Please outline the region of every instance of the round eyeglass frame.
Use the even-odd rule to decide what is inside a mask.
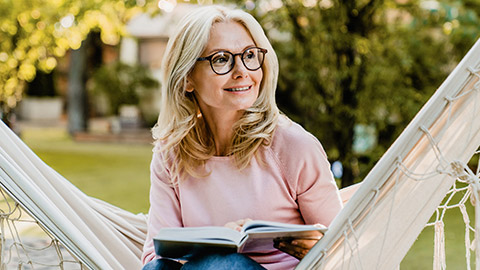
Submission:
[[[258,47],[250,47],[246,49],[243,52],[234,54],[228,51],[218,51],[210,55],[205,57],[201,57],[197,58],[197,61],[204,61],[208,60],[210,64],[210,66],[213,72],[218,75],[224,75],[228,73],[232,70],[235,65],[235,58],[238,54],[239,55],[242,62],[246,69],[253,71],[257,70],[261,68],[265,59],[265,54],[268,52],[267,49],[262,48]],[[229,68],[226,72],[217,72],[213,66],[212,60],[213,56],[214,56],[219,53],[226,53],[231,55],[233,60]],[[243,57],[246,52],[252,49],[258,49],[260,53],[263,53],[262,61],[261,62],[257,68],[252,69],[247,66],[244,61]]]

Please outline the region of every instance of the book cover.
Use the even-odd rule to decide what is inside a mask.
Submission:
[[[320,239],[328,228],[322,225],[309,225],[289,224],[276,222],[255,220],[247,222],[240,232],[234,230],[226,227],[210,226],[212,227],[188,227],[162,228],[154,239],[155,251],[157,255],[168,258],[183,258],[202,253],[230,253],[269,252],[273,250],[273,239],[281,237],[283,238],[288,237],[306,239]]]

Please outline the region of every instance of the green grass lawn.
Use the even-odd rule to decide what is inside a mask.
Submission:
[[[151,156],[152,145],[101,143],[80,143],[72,141],[66,132],[58,128],[24,128],[22,132],[22,139],[32,148],[35,153],[54,169],[87,194],[98,198],[135,213],[148,212],[149,166]],[[464,240],[465,234],[465,226],[459,209],[448,210],[445,220],[447,259],[447,269],[466,269]],[[427,227],[418,238],[401,264],[401,269],[412,270],[432,269],[433,261],[433,246],[434,240],[433,227]],[[468,201],[467,204],[469,213],[473,212],[473,208]],[[474,220],[472,213],[470,218],[473,226]],[[473,232],[469,237],[473,240]]]
[[[74,142],[64,130],[59,128],[23,128],[21,136],[25,143],[45,162],[88,195],[101,199],[119,207],[135,213],[146,213],[149,207],[148,196],[150,183],[149,176],[149,166],[152,153],[152,146],[147,144],[89,143]]]

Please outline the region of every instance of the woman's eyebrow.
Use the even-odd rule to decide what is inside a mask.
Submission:
[[[220,48],[214,48],[210,50],[209,51],[206,55],[210,55],[217,52],[221,51],[225,51],[233,53],[236,53],[229,50],[230,49]],[[242,50],[238,52],[242,52],[249,48],[257,46],[254,44],[248,44],[250,45],[246,45]]]

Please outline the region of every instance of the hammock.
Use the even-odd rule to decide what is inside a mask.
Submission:
[[[480,82],[479,78],[480,44],[478,41],[471,50],[373,169],[361,185],[341,191],[344,202],[354,193],[342,211],[335,219],[326,234],[298,265],[296,269],[393,269],[397,267],[414,241],[457,179],[468,184],[476,204],[476,209],[480,211],[480,201],[478,172],[474,174],[466,165],[480,145],[480,121],[475,119],[480,101]],[[0,211],[1,247],[0,257],[1,269],[5,268],[8,252],[17,247],[26,248],[21,239],[7,249],[5,237],[8,227],[14,239],[17,231],[9,225],[22,219],[14,214],[17,209],[23,209],[39,223],[53,239],[52,243],[61,243],[76,259],[81,268],[100,269],[139,269],[141,249],[146,235],[146,216],[134,214],[87,196],[39,159],[10,129],[0,122],[0,186],[14,201],[12,207],[10,199],[5,199],[9,211]],[[436,269],[445,269],[442,251],[442,219],[433,224],[439,234],[436,246],[438,251],[435,260]],[[67,261],[59,251],[60,262],[58,266],[62,269]],[[480,258],[480,248],[476,242],[477,258]],[[28,259],[22,264],[34,264]]]
[[[466,165],[480,146],[480,58],[480,39],[468,53],[366,177],[361,186],[334,220],[325,235],[298,265],[296,269],[396,269],[432,215],[456,181],[464,183],[474,200],[476,210],[475,239],[480,239],[480,190],[479,171],[475,173]],[[435,232],[435,246],[434,269],[446,269],[444,250],[444,227],[441,217],[434,222]],[[465,241],[468,261],[470,245],[470,230],[469,221],[463,210],[466,227]],[[480,269],[480,240],[475,243],[477,269]],[[470,270],[470,261],[466,266]]]
[[[5,192],[37,221],[84,265],[92,269],[141,269],[140,259],[143,244],[146,234],[146,217],[142,215],[136,215],[108,204],[100,200],[89,197],[44,163],[0,120],[0,185]],[[4,238],[6,233],[4,226],[2,226],[2,255],[0,259],[5,259],[7,252]],[[2,211],[1,219],[9,218],[10,212]],[[5,267],[2,260],[2,270]],[[6,222],[2,220],[2,225]]]

